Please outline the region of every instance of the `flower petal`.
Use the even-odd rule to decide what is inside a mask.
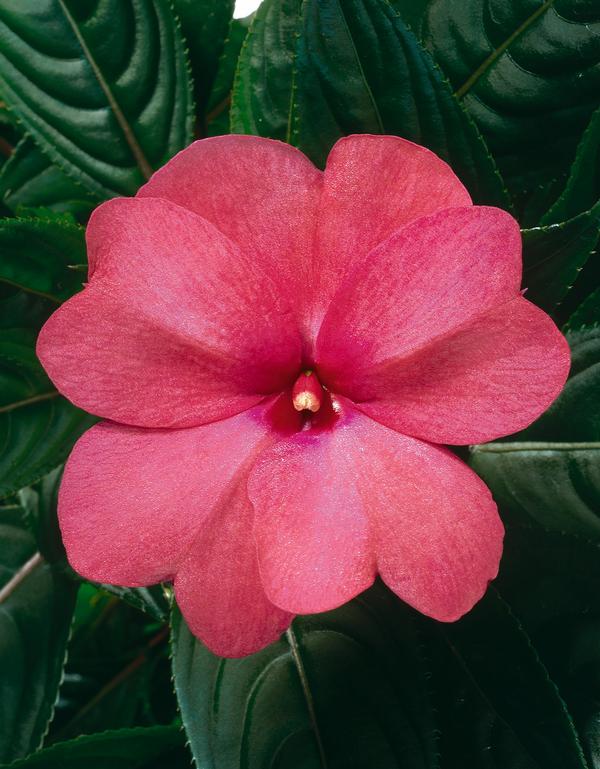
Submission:
[[[383,579],[400,597],[425,614],[446,621],[456,619],[470,609],[482,595],[489,581],[496,576],[502,548],[503,528],[489,490],[471,470],[448,451],[402,435],[372,421],[343,400],[344,414],[332,429],[313,434],[306,432],[283,441],[262,454],[249,479],[249,493],[256,510],[255,526],[261,574],[269,598],[278,605],[300,613],[314,612],[334,608],[369,586],[377,567]]]
[[[459,445],[489,441],[525,428],[544,412],[559,394],[566,380],[570,364],[569,346],[550,318],[536,306],[519,297],[466,324],[459,330],[400,362],[382,366],[365,375],[363,382],[363,394],[370,393],[369,399],[357,406],[374,419],[399,431],[433,442]]]
[[[200,215],[210,222],[248,254],[274,279],[278,281],[281,291],[298,306],[311,286],[312,251],[317,210],[320,198],[323,174],[298,150],[285,143],[254,136],[228,135],[197,141],[179,153],[152,177],[137,193],[138,197],[157,197],[170,200]]]
[[[389,136],[357,135],[339,139],[329,155],[325,172],[316,245],[317,270],[315,276],[318,286],[315,295],[321,317],[342,279],[351,269],[355,268],[372,249],[384,241],[397,229],[422,216],[445,208],[471,205],[471,197],[449,166],[429,150],[399,137]]]
[[[289,413],[281,414],[282,402],[272,400],[249,411],[226,420],[195,428],[176,430],[149,430],[102,422],[84,434],[77,443],[67,463],[59,494],[58,515],[63,538],[70,563],[79,574],[91,580],[133,586],[152,584],[171,577],[193,543],[198,531],[221,501],[256,452],[285,431],[289,421],[297,419],[289,405]]]
[[[282,389],[296,372],[300,362],[300,336],[275,285],[256,264],[211,224],[171,202],[152,199],[114,199],[97,208],[88,227],[88,247],[94,266],[90,285],[56,311],[43,328],[38,341],[38,355],[57,388],[76,405],[105,418],[144,427],[187,427],[229,416],[257,403],[264,395]]]
[[[350,425],[355,437],[355,470],[363,499],[371,523],[379,573],[388,586],[405,601],[421,612],[442,621],[454,621],[468,611],[482,596],[488,584],[497,574],[502,551],[503,527],[490,493],[484,483],[461,461],[449,451],[399,434],[361,415]]]
[[[273,605],[267,598],[259,576],[257,554],[252,534],[253,510],[246,493],[246,473],[221,501],[221,505],[205,523],[188,556],[178,570],[174,584],[178,604],[192,632],[205,643],[213,653],[226,657],[239,657],[256,652],[276,640],[289,625],[293,615]]]
[[[354,434],[338,422],[332,429],[320,431],[303,431],[280,442],[261,454],[250,475],[248,486],[249,495],[255,509],[255,531],[261,576],[269,599],[279,606],[297,614],[315,613],[335,608],[369,587],[376,575],[368,522],[354,474]]]
[[[566,378],[569,364],[568,346],[548,316],[520,297],[520,234],[515,220],[497,208],[474,207],[450,209],[421,219],[402,230],[373,252],[359,273],[351,274],[336,296],[322,326],[317,345],[318,374],[331,390],[348,396],[375,419],[402,432],[437,443],[459,444],[490,440],[525,427],[544,411],[558,394]]]

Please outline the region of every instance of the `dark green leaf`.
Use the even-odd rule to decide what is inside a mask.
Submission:
[[[597,288],[594,292],[589,295],[579,306],[569,319],[567,325],[567,329],[577,330],[587,326],[592,326],[600,324],[600,288]]]
[[[81,221],[85,220],[97,202],[86,190],[83,186],[72,179],[47,159],[30,138],[25,138],[20,142],[0,173],[0,196],[8,208],[14,213],[18,214],[33,208],[45,207],[59,213],[71,213]]]
[[[595,208],[563,223],[523,230],[523,286],[527,288],[527,298],[548,312],[552,311],[565,296],[576,280],[583,266],[594,251],[600,235],[600,203]]]
[[[64,461],[75,441],[83,431],[93,423],[94,419],[73,406],[58,394],[45,374],[35,355],[35,332],[19,328],[0,331],[0,445],[4,446],[0,460],[0,497],[6,496],[36,481]]]
[[[174,615],[173,640],[173,666],[176,690],[187,734],[198,766],[204,769],[261,769],[268,766],[280,769],[347,769],[351,767],[376,767],[380,769],[434,769],[438,766],[433,718],[427,691],[426,674],[412,615],[391,595],[378,586],[335,612],[296,619],[292,637],[284,638],[257,654],[236,661],[216,658],[192,636],[178,613]]]
[[[148,176],[191,140],[191,90],[183,44],[168,0],[93,0],[83,3],[72,0],[42,0],[20,3],[0,0],[0,92],[47,156],[88,189],[102,198],[116,194],[132,194]]]
[[[26,755],[40,746],[53,712],[62,675],[77,586],[58,574],[36,554],[35,541],[25,527],[21,510],[16,507],[0,509],[0,633],[0,676],[2,683],[0,690],[0,761],[8,762]]]
[[[222,54],[219,61],[218,70],[210,96],[205,122],[206,133],[210,136],[221,135],[229,133],[231,96],[239,55],[250,26],[253,15],[242,19],[232,19]]]
[[[302,0],[264,0],[256,12],[239,58],[234,87],[231,111],[231,126],[233,132],[259,135],[291,142],[293,134],[293,108],[297,35],[300,31]]]
[[[11,764],[11,769],[85,769],[164,769],[188,769],[190,765],[189,753],[183,747],[183,732],[176,726],[158,726],[155,727],[114,730],[82,737],[69,741],[60,743],[41,751],[27,759]]]
[[[438,691],[441,728],[442,734],[440,744],[443,765],[453,767],[516,769],[586,769],[586,763],[570,716],[556,688],[524,629],[508,605],[492,587],[472,611],[456,623],[434,623],[430,629],[431,634],[443,637],[445,649],[438,650],[432,683]]]
[[[600,107],[594,114],[579,144],[574,164],[571,169],[565,189],[557,201],[543,218],[542,223],[551,223],[568,219],[576,216],[580,213],[595,206],[600,199]]]
[[[571,333],[572,361],[571,375],[561,395],[545,414],[529,428],[507,442],[496,442],[474,447],[471,453],[471,465],[486,482],[505,516],[522,521],[533,519],[547,528],[574,532],[598,540],[600,533],[600,327]]]
[[[600,555],[599,546],[568,534],[519,527],[508,529],[499,586],[523,624],[573,715],[591,766],[598,767],[598,724],[600,713]]]
[[[131,588],[105,584],[100,586],[105,590],[125,601],[132,606],[147,613],[158,621],[166,621],[169,609],[169,602],[162,587],[158,585],[150,587]]]
[[[69,656],[59,700],[46,744],[73,738],[82,733],[90,733],[116,728],[171,723],[176,713],[176,704],[170,674],[167,639],[167,628],[153,618],[90,583],[83,583],[79,590],[72,638],[69,645]]]
[[[404,21],[413,31],[419,39],[421,35],[421,30],[426,11],[430,0],[389,0],[391,5],[395,8]]]
[[[472,451],[470,464],[490,488],[496,501],[507,518],[526,521],[532,518],[547,528],[583,534],[590,538],[600,540],[600,442],[524,442],[513,443],[494,443],[476,447]]]
[[[532,193],[568,171],[581,135],[598,103],[600,84],[600,8],[596,0],[465,0],[460,2],[430,0],[424,27],[424,39],[481,130],[511,191],[518,197]]]
[[[200,116],[204,114],[210,91],[217,73],[218,64],[233,12],[234,0],[174,0],[174,6],[181,22],[181,26],[188,49],[192,71],[197,114]]]
[[[86,264],[86,253],[84,232],[82,228],[66,220],[22,219],[6,219],[0,220],[0,249],[2,256],[0,263],[0,280],[59,303],[67,299],[82,288],[82,280],[86,277],[77,270],[71,269],[72,265]]]
[[[11,329],[17,322],[20,327],[28,328],[38,331],[50,315],[56,308],[55,302],[16,288],[0,280],[0,330]]]
[[[483,142],[473,124],[456,101],[439,70],[397,14],[385,0],[307,0],[301,5],[293,0],[266,0],[258,13],[240,58],[232,112],[232,130],[291,139],[321,167],[331,147],[341,136],[353,133],[395,134],[427,146],[449,162],[466,185],[477,202],[508,206],[500,178]]]
[[[57,521],[57,506],[58,492],[63,471],[63,467],[59,466],[34,485],[20,490],[18,494],[19,501],[24,511],[26,523],[35,537],[37,547],[45,560],[57,567],[66,567],[66,555]]]

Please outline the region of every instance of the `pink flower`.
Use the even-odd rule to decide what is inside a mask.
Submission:
[[[336,608],[371,585],[377,573],[397,595],[420,611],[442,621],[454,621],[471,608],[497,573],[504,531],[491,495],[481,480],[451,452],[435,444],[467,444],[491,440],[526,427],[556,398],[568,374],[570,350],[550,318],[521,296],[521,248],[518,224],[503,210],[476,206],[449,167],[427,149],[395,137],[353,136],[336,143],[323,173],[291,146],[255,137],[225,136],[197,142],[170,161],[131,199],[114,199],[98,207],[88,224],[89,284],[51,317],[39,336],[38,355],[57,388],[76,405],[106,419],[82,436],[68,461],[60,493],[59,519],[69,559],[76,572],[93,580],[137,587],[173,578],[177,601],[193,632],[218,654],[241,657],[276,639],[295,615]]]

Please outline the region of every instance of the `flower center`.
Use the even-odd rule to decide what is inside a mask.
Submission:
[[[323,389],[315,372],[311,370],[305,370],[297,379],[292,389],[292,399],[294,408],[299,412],[308,411],[315,413],[320,409],[323,397]]]

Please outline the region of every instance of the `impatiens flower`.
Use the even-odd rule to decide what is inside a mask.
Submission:
[[[88,227],[89,283],[50,318],[39,336],[38,355],[57,388],[75,404],[105,419],[79,439],[67,464],[59,497],[59,518],[69,560],[79,574],[96,581],[136,587],[173,579],[176,599],[192,631],[219,655],[242,656],[276,640],[295,615],[334,609],[367,588],[378,574],[399,597],[430,617],[452,622],[471,608],[498,572],[504,528],[484,482],[443,445],[489,441],[526,427],[549,406],[564,384],[570,363],[567,344],[549,317],[521,295],[521,245],[518,224],[504,210],[476,206],[449,167],[427,149],[395,137],[353,136],[337,142],[322,173],[292,146],[255,137],[225,136],[195,142],[155,174],[133,199],[113,199],[95,210]]]

